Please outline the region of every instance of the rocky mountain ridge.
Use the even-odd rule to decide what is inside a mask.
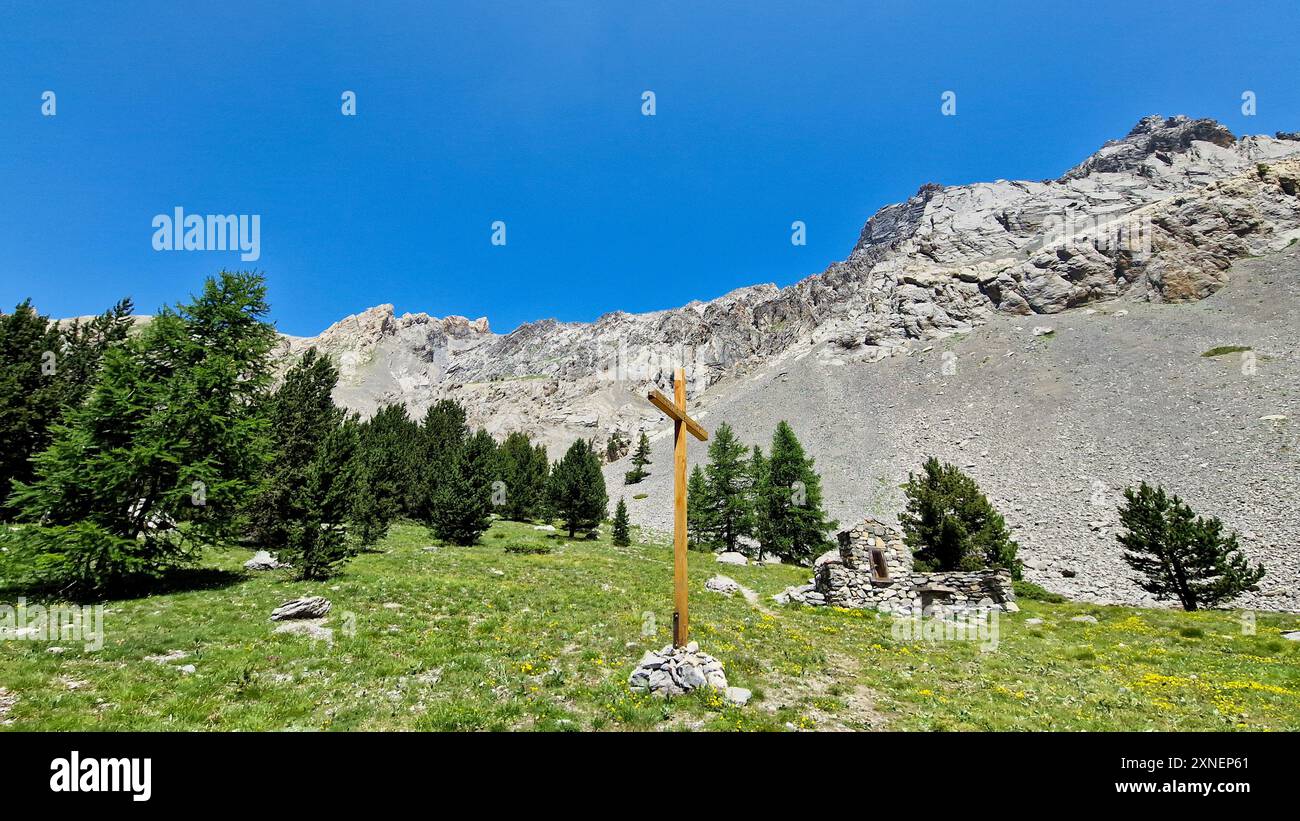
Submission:
[[[500,435],[520,428],[557,448],[579,435],[603,441],[616,431],[631,435],[656,419],[640,399],[649,385],[667,388],[673,366],[686,365],[691,399],[708,403],[708,388],[774,358],[832,339],[864,360],[880,360],[906,342],[967,332],[998,314],[1051,314],[1136,291],[1152,301],[1194,301],[1218,290],[1231,260],[1276,250],[1300,235],[1300,201],[1296,195],[1300,140],[1235,136],[1214,121],[1152,115],[1053,181],[1000,181],[948,187],[928,183],[906,202],[882,208],[869,219],[847,259],[784,289],[769,284],[742,288],[710,301],[645,314],[608,313],[593,323],[532,322],[504,335],[492,333],[486,320],[395,313],[385,304],[342,320],[314,338],[285,337],[281,353],[290,358],[312,344],[332,354],[342,366],[339,402],[367,414],[384,402],[403,401],[417,414],[443,395],[464,401],[473,421]]]

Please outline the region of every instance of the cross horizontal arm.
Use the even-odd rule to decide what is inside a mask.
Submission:
[[[708,439],[708,432],[681,409],[677,405],[658,390],[651,390],[647,395],[648,400],[663,412],[675,421],[680,422],[684,425],[689,433],[699,440],[704,441]]]

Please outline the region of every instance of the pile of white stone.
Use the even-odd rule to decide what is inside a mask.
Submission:
[[[738,705],[747,703],[752,693],[744,688],[729,687],[721,661],[699,650],[698,642],[691,642],[683,647],[666,646],[658,651],[647,651],[629,678],[629,685],[634,691],[661,696],[677,696],[705,686],[723,693],[728,702]]]

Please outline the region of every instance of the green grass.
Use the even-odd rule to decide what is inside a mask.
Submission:
[[[549,544],[534,542],[525,542],[517,541],[504,544],[504,549],[507,553],[524,554],[546,554],[552,551],[553,546]],[[494,534],[497,535],[505,535],[503,534]]]
[[[0,640],[0,687],[7,691],[3,730],[388,730],[586,730],[847,728],[1029,730],[1300,729],[1300,646],[1278,636],[1300,620],[1286,614],[1259,614],[1255,635],[1243,635],[1236,613],[1167,611],[1023,600],[1021,613],[1001,617],[996,650],[983,653],[976,642],[895,639],[888,619],[871,612],[775,605],[769,596],[807,579],[808,570],[786,566],[724,567],[725,573],[761,594],[758,606],[704,591],[703,582],[720,568],[709,557],[691,553],[692,637],[724,662],[731,683],[755,691],[748,707],[728,707],[715,695],[698,694],[668,701],[632,694],[625,679],[644,651],[669,642],[672,560],[666,545],[638,543],[624,548],[532,529],[532,525],[498,522],[476,547],[436,546],[418,525],[397,525],[377,551],[360,555],[330,582],[298,582],[282,571],[246,574],[240,566],[251,552],[232,548],[208,556],[212,587],[107,603],[104,648],[94,653],[66,640],[63,655],[47,653],[48,643]],[[315,593],[332,599],[333,644],[272,632],[269,611],[288,598]],[[183,661],[162,665],[144,658],[177,650],[190,654]],[[550,545],[549,554],[508,553],[505,547]],[[1098,624],[1072,622],[1078,614],[1093,614]]]
[[[1063,603],[1067,601],[1066,597],[1049,591],[1037,584],[1024,580],[1018,580],[1013,583],[1014,593],[1019,601],[1029,600],[1052,603]]]
[[[1236,353],[1240,353],[1252,350],[1251,346],[1229,345],[1224,346],[1219,346],[1209,349],[1201,354],[1202,357],[1209,358]]]

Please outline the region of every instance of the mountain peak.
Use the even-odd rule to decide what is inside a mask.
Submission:
[[[1136,171],[1150,158],[1154,157],[1167,164],[1171,162],[1172,156],[1190,151],[1196,142],[1206,142],[1222,148],[1230,148],[1238,139],[1228,128],[1212,118],[1193,119],[1181,114],[1166,118],[1158,113],[1142,117],[1124,138],[1107,142],[1096,152],[1062,176],[1062,180],[1078,179],[1094,173],[1111,173]]]

